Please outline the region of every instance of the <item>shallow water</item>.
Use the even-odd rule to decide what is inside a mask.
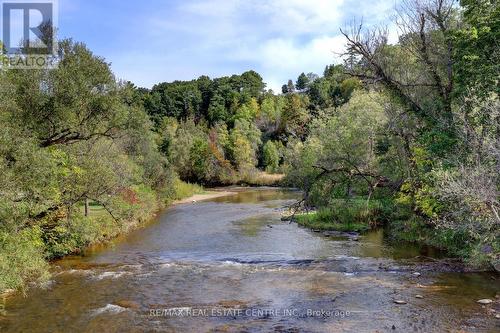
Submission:
[[[240,192],[236,195],[190,204],[174,206],[162,214],[157,221],[103,248],[88,251],[84,257],[71,257],[54,263],[54,279],[43,289],[32,289],[26,297],[16,295],[4,301],[3,315],[0,319],[0,332],[290,332],[410,332],[499,332],[499,321],[491,311],[496,305],[483,308],[475,302],[482,298],[494,298],[500,291],[499,278],[492,274],[458,273],[451,267],[438,264],[427,257],[439,255],[431,250],[408,245],[390,246],[384,240],[382,230],[362,236],[358,241],[348,237],[328,237],[280,220],[280,208],[298,198],[297,192],[272,189],[255,189]],[[394,304],[395,299],[406,301],[404,305]],[[418,277],[412,274],[417,271],[422,274]]]

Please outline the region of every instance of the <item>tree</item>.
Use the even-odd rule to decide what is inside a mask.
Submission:
[[[454,14],[453,0],[438,0],[429,2],[417,1],[404,1],[399,10],[397,23],[403,35],[398,46],[394,47],[388,45],[387,31],[382,29],[370,31],[364,31],[361,25],[353,27],[349,33],[342,31],[348,42],[348,55],[359,60],[359,65],[350,70],[350,74],[370,83],[380,83],[411,112],[420,118],[429,129],[426,145],[437,155],[446,155],[455,138],[452,108],[452,94],[455,73],[453,67],[453,55],[455,47],[452,37],[452,32],[458,24]]]
[[[258,103],[256,99],[252,97],[248,102],[240,106],[236,112],[234,116],[235,119],[244,119],[248,121],[253,122],[257,117],[260,113],[260,108]]]
[[[311,72],[307,74],[307,78],[309,83],[310,83],[320,78],[319,77],[317,74]]]
[[[324,78],[321,78],[314,81],[309,85],[309,89],[307,93],[309,97],[311,102],[315,107],[320,108],[326,108],[332,105],[332,98],[331,94],[332,86],[331,82]]]
[[[192,173],[191,179],[192,179],[198,182],[204,183],[212,178],[212,174],[213,170],[210,163],[211,153],[209,147],[208,141],[202,138],[195,138],[189,152],[189,160],[191,164],[190,168]]]
[[[227,121],[229,118],[229,112],[226,107],[224,98],[220,95],[219,94],[215,94],[211,99],[209,105],[207,114],[209,122],[211,123],[215,123],[219,121]]]
[[[250,97],[256,98],[260,96],[265,89],[266,85],[263,81],[262,77],[256,72],[254,70],[245,72],[241,76],[241,93],[248,93]]]
[[[334,81],[338,83],[343,81],[347,76],[345,72],[345,67],[342,65],[329,65],[327,66],[326,66],[324,71],[323,73],[323,77],[331,81]]]
[[[313,199],[327,202],[332,196],[349,197],[355,194],[360,195],[367,195],[369,200],[377,188],[387,186],[397,186],[399,179],[392,180],[382,173],[379,166],[381,161],[376,154],[376,150],[378,133],[384,132],[387,119],[382,106],[383,99],[375,93],[370,94],[359,91],[355,92],[351,100],[347,103],[336,113],[324,119],[317,118],[312,125],[311,134],[304,143],[296,143],[289,147],[295,151],[285,159],[288,166],[287,178],[305,190],[307,199],[311,191],[318,190],[324,197]]]
[[[346,78],[340,85],[340,90],[342,98],[344,102],[344,103],[348,101],[355,90],[361,88],[362,86],[361,82],[356,78]]]
[[[295,86],[297,90],[301,91],[305,90],[308,86],[309,82],[310,82],[308,77],[304,74],[306,73],[301,73],[296,82],[296,84]]]
[[[61,58],[56,69],[26,71],[22,70],[9,70],[10,81],[15,85],[16,93],[16,103],[19,109],[13,116],[17,121],[34,133],[38,139],[41,147],[85,141],[100,137],[114,138],[120,130],[126,128],[128,115],[133,110],[122,104],[120,95],[122,88],[116,82],[108,64],[101,58],[93,55],[84,44],[74,42],[70,40],[64,40],[59,43],[59,51]]]
[[[231,146],[231,154],[233,162],[239,171],[243,173],[247,173],[253,170],[257,164],[257,152],[258,148],[261,143],[261,132],[256,128],[254,124],[244,119],[236,119],[234,128],[232,129],[230,134]]]
[[[452,35],[456,45],[453,56],[454,61],[453,65],[453,69],[456,74],[455,94],[465,95],[471,93],[466,90],[473,90],[475,95],[485,98],[489,98],[491,93],[495,93],[500,96],[500,89],[498,83],[498,78],[500,71],[500,51],[498,45],[498,41],[500,37],[500,7],[497,1],[467,0],[462,0],[461,3],[464,9],[463,13],[465,24]]]
[[[304,138],[307,134],[307,127],[310,117],[305,107],[308,103],[306,96],[301,96],[297,94],[291,94],[286,96],[285,104],[283,109],[282,116],[280,124],[280,132],[288,136],[292,136],[298,138]]]
[[[280,158],[278,148],[277,150],[276,144],[272,141],[267,141],[263,148],[263,161],[267,172],[272,173],[277,172],[279,167]]]
[[[283,96],[266,95],[261,103],[261,111],[260,116],[257,121],[258,127],[264,132],[267,137],[275,135],[278,130],[280,124],[282,113],[284,101]]]
[[[195,142],[199,143],[207,141],[207,135],[204,128],[196,124],[193,119],[188,119],[185,121],[180,123],[171,144],[171,150],[170,155],[172,164],[182,180],[193,180],[195,173],[193,172],[191,160],[190,161],[192,148]]]

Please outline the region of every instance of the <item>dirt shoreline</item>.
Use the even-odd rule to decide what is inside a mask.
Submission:
[[[231,195],[234,195],[238,192],[224,191],[211,191],[208,193],[200,194],[196,194],[190,197],[180,200],[174,201],[172,205],[184,204],[189,203],[194,203],[200,201],[212,199]]]

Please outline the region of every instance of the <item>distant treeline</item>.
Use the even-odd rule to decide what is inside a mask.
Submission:
[[[256,166],[271,172],[280,172],[284,161],[285,147],[290,139],[304,140],[308,135],[311,121],[326,109],[339,107],[348,101],[354,90],[361,87],[361,82],[357,79],[348,76],[343,65],[327,66],[322,77],[314,74],[302,74],[298,77],[296,86],[290,81],[284,94],[276,94],[272,91],[265,89],[266,85],[260,75],[254,71],[248,71],[240,75],[211,79],[207,75],[191,81],[177,81],[157,84],[151,90],[139,88],[136,91],[139,99],[143,101],[144,108],[155,124],[155,131],[160,136],[158,143],[161,151],[171,162],[182,179],[207,184],[230,184],[243,181],[252,182],[258,181]]]

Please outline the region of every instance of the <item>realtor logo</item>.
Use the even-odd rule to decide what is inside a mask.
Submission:
[[[1,51],[4,56],[2,60],[2,66],[18,67],[20,66],[24,68],[31,67],[39,67],[43,64],[47,65],[49,58],[57,54],[56,26],[57,22],[57,0],[1,0],[1,29],[2,47]],[[18,61],[22,59],[22,64]],[[30,64],[26,60],[31,60]]]

